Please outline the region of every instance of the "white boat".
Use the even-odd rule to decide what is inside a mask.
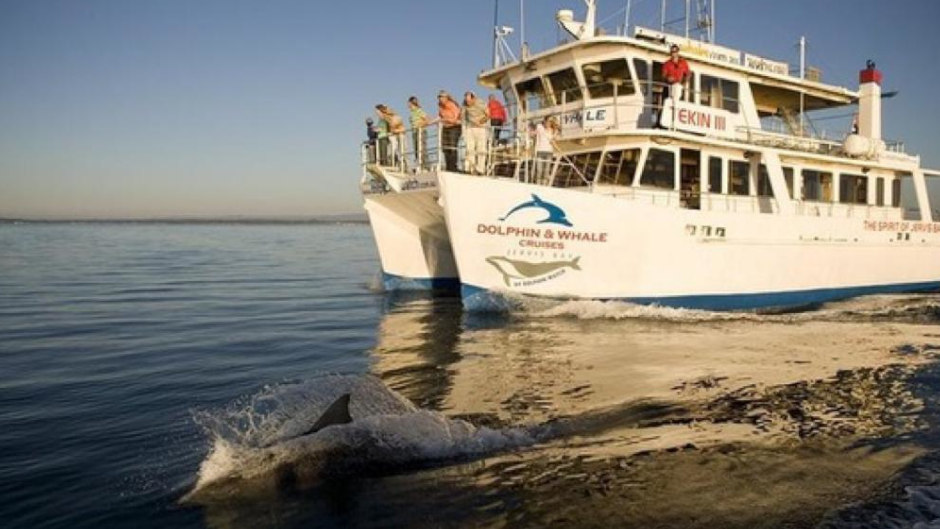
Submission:
[[[430,169],[409,171],[406,161],[409,152],[402,147],[396,159],[381,163],[367,144],[363,149],[363,173],[360,186],[382,267],[382,284],[385,291],[412,290],[433,290],[456,291],[459,287],[459,281],[439,198],[436,163],[429,165]]]
[[[472,310],[511,309],[520,297],[613,300],[715,310],[797,306],[870,293],[927,291],[940,288],[940,228],[928,199],[926,179],[939,173],[921,168],[920,158],[881,138],[881,74],[871,62],[861,71],[858,91],[826,84],[802,67],[792,76],[788,65],[695,39],[642,28],[630,36],[599,36],[594,23],[594,0],[587,0],[586,22],[575,22],[571,10],[558,12],[558,21],[574,40],[546,51],[498,64],[478,77],[483,86],[501,89],[508,101],[518,102],[514,123],[524,139],[529,126],[552,115],[562,126],[548,177],[534,182],[532,154],[526,141],[490,155],[490,170],[484,177],[444,171],[438,173],[450,243],[457,265],[465,307]],[[806,126],[813,111],[858,106],[857,131],[832,141],[815,134]],[[678,45],[693,74],[684,98],[663,97],[662,68],[672,44]],[[912,197],[908,208],[902,207],[902,190]]]

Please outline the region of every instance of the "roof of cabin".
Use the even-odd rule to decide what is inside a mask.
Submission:
[[[779,107],[799,108],[800,93],[803,93],[805,109],[809,111],[855,104],[858,98],[858,92],[842,87],[776,73],[748,68],[744,66],[696,55],[683,55],[693,69],[695,64],[703,64],[741,74],[751,85],[758,111],[772,113]],[[496,88],[503,77],[512,71],[525,70],[533,70],[541,60],[578,49],[615,45],[662,55],[663,59],[668,57],[668,45],[634,38],[618,36],[601,36],[590,39],[574,41],[536,54],[520,61],[482,72],[478,78],[479,83],[490,88]]]

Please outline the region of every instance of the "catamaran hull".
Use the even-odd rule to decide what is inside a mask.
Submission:
[[[505,180],[444,173],[441,178],[446,220],[459,273],[464,304],[468,310],[507,310],[520,295],[565,299],[621,300],[646,304],[715,310],[728,310],[799,306],[865,294],[935,290],[940,288],[940,224],[893,220],[886,211],[882,220],[732,211],[694,210],[654,203],[653,197],[627,199],[579,190],[551,188]]]
[[[438,202],[438,189],[433,188],[416,190],[365,195],[364,199],[382,267],[384,289],[388,291],[401,290],[457,290],[459,286],[456,266],[443,216],[443,211]]]

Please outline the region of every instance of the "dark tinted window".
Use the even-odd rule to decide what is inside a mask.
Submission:
[[[631,95],[635,93],[635,89],[630,73],[628,63],[624,58],[609,61],[584,64],[582,69],[590,98],[600,98],[613,97],[615,85],[617,95]]]
[[[867,204],[867,177],[862,175],[840,174],[840,181],[839,201],[842,203],[859,204]]]
[[[736,195],[750,195],[749,169],[749,163],[741,161],[729,161],[729,194]]]
[[[723,192],[722,186],[723,174],[723,166],[722,159],[717,157],[709,157],[709,192],[718,194]]]
[[[600,172],[598,176],[598,183],[627,186],[631,186],[638,164],[639,157],[641,149],[630,149],[622,151],[613,151],[605,153]]]
[[[675,189],[675,157],[672,152],[656,149],[650,149],[643,171],[640,182],[641,185],[671,189]]]
[[[582,93],[573,67],[547,75],[547,78],[551,87],[556,104],[561,104],[564,102],[578,101],[582,99]]]

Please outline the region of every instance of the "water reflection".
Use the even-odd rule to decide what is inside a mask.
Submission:
[[[351,526],[676,527],[813,527],[837,507],[883,494],[894,475],[932,447],[926,441],[925,399],[913,381],[933,366],[940,336],[928,312],[936,309],[936,300],[912,297],[889,300],[890,314],[880,310],[886,299],[830,306],[814,313],[733,317],[703,314],[630,317],[580,316],[553,311],[485,322],[467,320],[456,299],[404,299],[391,304],[382,319],[371,372],[417,404],[492,427],[545,424],[568,428],[558,437],[529,449],[492,456],[483,461],[443,463],[390,476],[361,477],[272,498],[257,498],[209,516],[210,526],[242,527],[275,521],[280,526]]]

